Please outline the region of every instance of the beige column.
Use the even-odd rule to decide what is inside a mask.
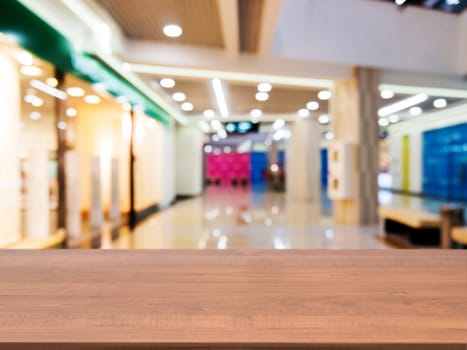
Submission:
[[[321,139],[319,123],[315,119],[309,118],[299,119],[292,124],[291,129],[291,136],[286,149],[286,190],[289,198],[303,200],[314,200],[319,201],[321,196],[320,183],[320,145]]]
[[[17,241],[21,238],[20,227],[20,171],[18,151],[18,134],[20,118],[20,79],[16,63],[8,56],[0,53],[0,137],[3,147],[0,147],[0,215],[1,220],[0,239],[0,247]]]
[[[26,211],[26,236],[34,238],[47,238],[50,232],[50,213],[49,194],[48,171],[48,150],[39,148],[29,150],[27,178],[25,203]]]
[[[372,224],[377,223],[377,186],[378,164],[378,120],[377,115],[379,96],[378,90],[379,78],[379,71],[367,68],[356,68],[352,79],[337,82],[335,86],[334,95],[331,105],[331,113],[333,117],[332,127],[334,135],[334,140],[346,142],[352,144],[354,165],[348,172],[352,172],[352,198],[343,200],[334,200],[333,215],[336,224]]]
[[[201,194],[203,189],[203,152],[202,148],[203,142],[203,134],[198,128],[192,127],[179,127],[176,132],[175,144],[176,164],[176,187],[177,195],[188,196],[196,196]]]

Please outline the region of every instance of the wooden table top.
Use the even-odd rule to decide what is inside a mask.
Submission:
[[[413,344],[413,349],[429,349],[419,344],[438,344],[450,349],[467,349],[467,251],[411,250],[407,251],[88,251],[57,250],[53,251],[0,251],[0,348],[31,349],[38,345],[60,343],[59,349],[78,349],[77,344],[126,345],[129,350],[144,344],[151,347],[190,344],[213,345],[261,346],[273,344],[292,345],[352,345],[359,349],[373,345]]]

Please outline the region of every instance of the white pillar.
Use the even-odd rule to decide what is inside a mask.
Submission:
[[[27,168],[26,203],[26,233],[28,237],[37,238],[46,238],[50,232],[50,213],[49,194],[48,171],[48,151],[44,149],[35,149],[29,151]]]
[[[202,147],[203,143],[203,134],[197,127],[181,127],[176,134],[176,183],[177,195],[190,196],[195,196],[202,193],[203,159],[203,151]]]
[[[67,235],[73,238],[79,238],[81,234],[81,189],[80,178],[79,155],[77,151],[68,150],[65,155],[66,159],[65,163],[66,167],[66,202],[67,214],[66,225]]]
[[[163,149],[162,170],[162,182],[161,180],[162,191],[161,189],[162,194],[161,207],[165,208],[169,206],[175,198],[176,194],[175,183],[175,130],[173,125],[163,128],[163,136],[159,145]]]
[[[90,219],[90,226],[94,228],[100,228],[103,224],[103,214],[102,191],[101,166],[101,160],[99,156],[93,156],[91,162],[91,196]]]
[[[0,247],[15,242],[21,238],[20,227],[20,214],[21,210],[20,197],[20,171],[18,149],[18,133],[20,118],[20,79],[16,64],[10,57],[0,53],[0,137],[3,147],[0,147],[0,215],[1,220],[0,241]]]
[[[289,198],[301,200],[314,200],[319,201],[321,196],[320,181],[320,171],[321,166],[320,157],[320,146],[321,138],[319,125],[317,121],[310,118],[300,119],[294,122],[291,127],[291,137],[287,144],[286,153],[286,190]]]
[[[109,216],[111,220],[115,221],[119,221],[121,215],[120,202],[119,179],[119,158],[113,158],[111,165],[111,188],[110,211]]]

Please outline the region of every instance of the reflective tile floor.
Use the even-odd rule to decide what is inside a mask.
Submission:
[[[111,233],[104,234],[101,244],[101,248],[132,249],[385,249],[390,248],[378,238],[380,231],[378,225],[354,227],[333,225],[331,218],[327,215],[330,211],[329,201],[325,200],[320,203],[287,200],[285,193],[273,193],[258,189],[208,188],[204,196],[179,202],[173,206],[152,216],[136,227],[133,233],[124,228],[119,231],[117,239],[112,240]]]

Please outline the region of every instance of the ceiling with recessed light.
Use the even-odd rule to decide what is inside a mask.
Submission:
[[[120,0],[97,0],[110,14],[120,26],[127,37],[136,40],[141,40],[167,42],[217,48],[223,48],[224,44],[218,6],[218,2],[214,0]],[[176,23],[184,33],[178,37],[169,37],[164,34],[164,26]]]
[[[401,10],[405,6],[415,6],[422,7],[428,9],[442,11],[452,13],[460,13],[464,11],[467,7],[467,0],[404,0],[382,0],[388,2],[394,2],[396,6],[401,6]]]
[[[258,84],[250,82],[239,82],[221,81],[229,111],[229,118],[233,120],[237,116],[250,114],[253,109],[260,109],[264,114],[283,115],[295,114],[301,109],[305,108],[309,102],[317,102],[310,105],[311,109],[317,113],[323,114],[328,112],[328,100],[319,100],[318,95],[321,90],[316,88],[294,87],[288,86],[272,85],[270,92],[264,92],[267,96],[267,100],[259,102],[256,98],[256,94],[260,92],[258,88],[265,91],[269,89],[264,89]],[[145,77],[150,84],[164,95],[167,99],[181,107],[180,103],[188,101],[194,105],[194,109],[188,112],[187,115],[197,116],[202,115],[204,111],[210,109],[218,112],[218,108],[215,94],[210,80],[189,78],[174,78],[175,84],[172,88],[165,88],[160,85],[165,77],[161,76],[147,75]],[[173,101],[174,94],[178,95],[178,93],[183,93],[185,98],[181,101]]]

